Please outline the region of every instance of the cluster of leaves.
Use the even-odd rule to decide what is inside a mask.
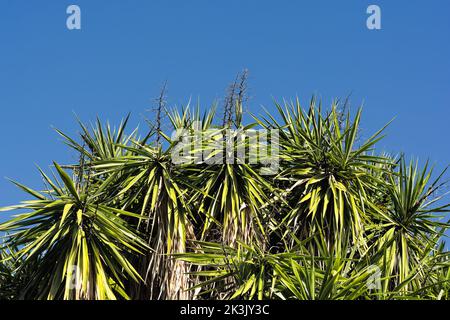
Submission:
[[[81,140],[73,139],[58,130],[68,146],[80,154],[79,163],[63,166],[54,163],[56,174],[50,177],[40,170],[46,189],[37,191],[18,183],[14,183],[34,199],[0,211],[20,210],[18,214],[0,226],[0,232],[6,233],[1,253],[0,276],[0,298],[20,299],[311,299],[449,299],[450,261],[442,239],[448,224],[441,221],[450,205],[441,203],[442,173],[433,181],[427,164],[421,170],[416,163],[407,164],[403,156],[376,155],[373,148],[382,137],[383,129],[362,143],[358,137],[361,110],[354,116],[338,111],[337,102],[325,113],[313,98],[305,111],[298,101],[276,106],[279,114],[254,117],[254,123],[242,126],[242,105],[237,99],[234,120],[216,126],[215,107],[202,114],[199,110],[188,107],[166,112],[174,130],[183,131],[190,138],[182,140],[177,134],[170,137],[157,127],[141,138],[136,130],[125,134],[128,118],[115,130],[99,121],[90,128],[81,123]],[[239,150],[249,150],[255,142],[241,134],[223,135],[233,127],[244,132],[255,127],[278,131],[279,171],[272,175],[264,175],[264,163],[271,163],[275,149],[260,141],[257,146],[260,150],[270,149],[269,153],[255,155],[258,161],[250,164],[238,157]],[[175,163],[172,156],[181,145],[186,149],[186,140],[189,144],[182,163]],[[208,157],[198,162],[199,151]],[[224,145],[231,139],[231,151]]]

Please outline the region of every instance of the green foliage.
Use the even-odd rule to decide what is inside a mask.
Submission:
[[[255,117],[253,123],[242,126],[242,107],[238,99],[233,122],[216,125],[215,107],[202,115],[199,107],[171,111],[167,113],[173,130],[185,131],[189,139],[188,152],[183,157],[189,163],[175,164],[171,156],[180,146],[180,138],[151,128],[141,140],[136,129],[127,134],[128,116],[116,130],[98,121],[91,128],[81,123],[81,139],[74,139],[58,130],[68,146],[79,155],[79,163],[63,166],[54,163],[56,174],[51,178],[39,169],[46,190],[37,191],[15,182],[31,199],[0,211],[18,211],[14,217],[0,225],[0,232],[6,233],[0,251],[0,299],[285,299],[316,300],[369,299],[449,299],[450,261],[442,239],[449,224],[441,221],[450,208],[441,195],[443,171],[434,181],[428,163],[420,170],[418,163],[406,164],[404,155],[397,158],[376,153],[375,145],[382,138],[383,128],[363,142],[358,135],[361,118],[361,109],[353,116],[341,113],[337,102],[325,113],[313,98],[305,111],[298,101],[276,106],[278,113]],[[273,175],[265,175],[260,161],[270,162],[270,155],[257,155],[258,164],[243,162],[236,156],[241,149],[249,150],[255,142],[235,131],[228,138],[233,142],[231,151],[225,148],[226,139],[223,134],[233,126],[242,130],[260,128],[279,131],[279,171]],[[218,156],[233,158],[231,163],[207,162]],[[198,162],[198,151],[207,154],[206,161]],[[268,147],[259,141],[256,148]]]
[[[146,247],[146,243],[138,237],[121,216],[132,217],[136,219],[143,219],[139,215],[109,206],[107,202],[101,200],[108,181],[101,182],[94,191],[90,186],[81,191],[69,176],[59,165],[54,163],[60,179],[53,181],[43,174],[43,178],[51,188],[41,193],[16,183],[21,188],[36,199],[2,210],[16,209],[29,211],[17,215],[10,220],[0,225],[1,231],[10,232],[5,244],[20,248],[15,254],[22,260],[19,269],[31,264],[35,267],[30,270],[29,282],[21,289],[20,298],[57,299],[115,299],[117,294],[126,296],[123,285],[124,274],[136,281],[141,278],[126,256],[129,254],[138,254]]]

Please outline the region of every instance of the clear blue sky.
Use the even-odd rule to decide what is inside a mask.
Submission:
[[[138,124],[165,79],[169,80],[169,104],[184,104],[189,98],[200,99],[204,106],[223,96],[225,88],[238,72],[245,67],[250,70],[251,111],[259,113],[262,104],[270,109],[272,98],[291,98],[298,94],[304,102],[314,93],[322,96],[327,104],[333,98],[352,94],[351,100],[354,108],[364,101],[363,136],[369,135],[395,116],[396,120],[387,131],[388,137],[379,144],[380,149],[393,152],[401,151],[424,160],[428,157],[440,170],[450,163],[448,133],[450,110],[450,0],[395,1],[363,0],[327,1],[263,1],[259,0],[207,1],[137,1],[101,0],[44,1],[0,0],[0,93],[2,152],[0,160],[0,206],[12,204],[22,199],[22,194],[2,177],[9,177],[37,188],[42,184],[33,164],[47,168],[53,160],[64,163],[75,159],[50,127],[55,126],[74,136],[78,130],[73,117],[74,111],[85,121],[94,120],[97,115],[114,123],[131,110],[134,124]],[[366,28],[366,9],[369,4],[378,4],[382,10],[382,31],[371,31]],[[82,31],[66,30],[66,9],[69,4],[78,4],[82,11]]]

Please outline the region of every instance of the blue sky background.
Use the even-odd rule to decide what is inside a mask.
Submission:
[[[0,207],[22,201],[22,193],[2,177],[9,177],[36,188],[42,187],[34,163],[46,169],[53,159],[64,164],[77,158],[63,144],[51,127],[55,126],[72,135],[79,132],[72,112],[87,122],[98,116],[117,124],[126,113],[133,112],[132,125],[139,123],[165,79],[169,80],[169,103],[179,105],[197,97],[206,108],[215,99],[222,99],[226,87],[243,68],[250,69],[250,110],[255,113],[262,112],[261,104],[272,109],[272,98],[294,98],[297,94],[305,104],[312,94],[318,94],[328,105],[331,98],[344,97],[352,92],[351,101],[354,109],[364,101],[363,128],[362,135],[367,137],[391,119],[397,117],[387,131],[388,135],[377,147],[381,150],[406,153],[437,164],[436,169],[441,170],[450,163],[448,125],[450,110],[450,0],[403,1],[359,0],[331,1],[279,1],[245,0],[209,1],[203,0],[181,1],[102,1],[98,0],[46,1],[0,0],[0,97],[2,150],[0,160]],[[382,10],[382,31],[371,31],[366,28],[366,9],[369,4],[378,4]],[[66,30],[66,7],[71,4],[80,5],[82,12],[82,31]]]

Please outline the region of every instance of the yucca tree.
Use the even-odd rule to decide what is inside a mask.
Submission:
[[[367,195],[378,188],[377,176],[371,173],[374,169],[383,170],[377,164],[385,164],[390,160],[379,156],[374,156],[369,153],[380,138],[381,130],[376,133],[365,142],[357,146],[356,141],[361,115],[360,109],[352,122],[348,113],[345,123],[341,125],[336,104],[333,104],[331,111],[324,116],[313,98],[306,114],[302,109],[298,100],[294,103],[286,104],[284,108],[277,104],[277,109],[282,120],[281,124],[270,115],[259,122],[267,128],[276,128],[280,130],[281,166],[282,171],[276,176],[275,181],[283,191],[283,196],[287,205],[280,208],[276,223],[294,231],[295,235],[301,239],[307,238],[317,233],[321,233],[327,239],[328,247],[335,246],[338,250],[341,241],[350,235],[353,244],[365,249],[364,227],[370,220],[370,203],[372,199]]]
[[[240,104],[236,105],[235,125],[241,130],[231,130],[231,124],[224,127],[214,125],[215,107],[201,115],[199,108],[191,112],[188,108],[184,109],[181,114],[175,110],[168,114],[174,129],[179,132],[172,144],[175,152],[184,151],[182,157],[183,163],[178,166],[179,173],[186,182],[184,184],[189,190],[190,205],[195,213],[192,220],[197,239],[215,240],[233,246],[239,241],[250,241],[256,239],[260,245],[264,245],[263,211],[259,209],[267,200],[266,194],[271,188],[267,181],[258,173],[256,169],[242,162],[238,157],[237,149],[248,148],[249,141],[239,133],[255,125],[250,125],[245,128],[239,128],[241,119]]]
[[[199,106],[166,111],[174,132],[163,132],[160,119],[140,136],[137,129],[127,132],[128,117],[115,129],[99,120],[91,127],[80,123],[80,136],[74,139],[58,130],[66,143],[79,157],[78,163],[60,166],[54,162],[55,173],[51,179],[40,169],[46,190],[38,191],[16,183],[32,199],[0,211],[20,210],[19,214],[0,225],[5,238],[0,250],[0,297],[34,299],[308,299],[448,299],[450,257],[442,241],[448,224],[439,219],[449,208],[436,193],[441,190],[443,173],[433,181],[427,165],[421,170],[417,164],[405,165],[404,156],[396,158],[375,151],[376,144],[382,137],[383,128],[363,142],[358,134],[361,118],[361,109],[353,115],[341,112],[336,101],[326,112],[314,98],[305,110],[298,101],[274,105],[278,113],[254,117],[254,123],[244,124],[241,97],[228,102],[224,118],[216,119],[215,107],[203,113]],[[280,139],[272,141],[252,140],[249,132],[256,129],[275,130]],[[269,176],[265,167],[277,156],[275,148],[279,148],[279,171]],[[160,105],[158,116],[164,111]]]
[[[76,184],[59,165],[54,163],[59,179],[52,180],[42,172],[43,178],[50,188],[42,192],[35,191],[18,183],[15,184],[35,198],[16,206],[1,209],[2,211],[17,209],[27,211],[0,225],[0,231],[10,232],[4,244],[20,248],[16,253],[23,262],[18,268],[24,268],[30,264],[34,266],[29,277],[29,281],[21,292],[21,298],[54,299],[115,299],[121,296],[127,299],[127,294],[124,290],[126,280],[141,281],[140,276],[130,262],[129,256],[141,254],[146,245],[120,216],[126,216],[142,220],[141,216],[110,206],[104,192],[108,185],[108,180],[96,186],[92,184],[82,186]]]
[[[264,244],[266,233],[264,225],[266,219],[265,211],[260,209],[269,201],[267,195],[271,193],[272,188],[265,178],[259,173],[259,169],[255,168],[248,164],[240,163],[235,154],[233,154],[230,163],[218,163],[210,165],[196,166],[191,166],[186,169],[196,190],[193,198],[198,204],[198,211],[204,220],[202,235],[202,239],[210,239],[214,237],[212,230],[219,231],[220,236],[217,240],[232,246],[239,241],[247,242],[256,239],[260,244]],[[239,134],[235,132],[229,136],[233,140],[239,139]],[[244,140],[236,143],[236,149],[240,148],[239,143],[245,145],[249,143]],[[204,150],[208,150],[209,146],[207,141]],[[225,149],[221,155],[225,157]],[[213,145],[218,145],[216,140]],[[237,152],[233,149],[232,153]]]
[[[101,179],[109,182],[108,192],[112,198],[116,207],[133,212],[146,220],[136,223],[125,218],[131,224],[133,229],[140,233],[149,246],[144,255],[135,261],[139,273],[144,280],[143,282],[131,282],[129,290],[133,298],[146,299],[172,299],[189,298],[189,293],[180,289],[188,286],[188,277],[184,276],[188,270],[184,264],[169,257],[172,252],[183,252],[186,236],[185,227],[188,231],[188,238],[192,238],[193,234],[189,219],[183,216],[189,213],[189,208],[183,200],[186,195],[181,195],[181,190],[176,181],[178,176],[173,170],[169,150],[163,150],[160,145],[156,145],[150,141],[151,137],[161,133],[152,128],[143,139],[138,139],[136,128],[130,135],[125,134],[126,126],[130,117],[128,115],[115,131],[108,125],[104,128],[99,120],[90,130],[83,123],[79,122],[81,129],[81,143],[58,131],[65,139],[68,145],[87,158],[85,165],[88,169],[93,179]],[[190,108],[184,110],[190,113]]]
[[[443,197],[431,197],[442,184],[438,183],[442,174],[426,189],[430,175],[426,169],[419,175],[410,168],[407,173],[404,164],[398,165],[396,161],[388,156],[373,156],[373,148],[381,136],[383,129],[377,132],[365,142],[356,143],[361,114],[360,109],[352,122],[346,114],[343,124],[335,103],[325,116],[313,98],[306,114],[298,102],[277,107],[281,123],[272,115],[256,120],[267,129],[277,128],[280,132],[281,162],[281,172],[273,179],[272,184],[278,191],[269,202],[276,205],[276,215],[271,216],[268,246],[272,251],[304,256],[306,251],[309,260],[292,263],[277,262],[276,273],[284,275],[282,287],[291,294],[278,296],[284,298],[313,299],[348,298],[379,299],[413,297],[416,289],[422,287],[425,280],[429,282],[434,278],[441,279],[429,285],[442,288],[447,269],[442,268],[443,254],[435,254],[438,240],[442,234],[436,229],[448,228],[447,224],[435,221],[439,212],[447,212],[448,205],[429,208]],[[268,263],[264,260],[274,254],[259,250],[256,242],[250,247],[241,242],[237,252],[218,244],[208,243],[195,253],[183,254],[179,258],[204,266],[205,270],[195,275],[214,277],[197,286],[205,288],[205,294],[220,294],[221,289],[230,293],[224,297],[234,298],[239,296],[254,298],[262,276],[261,269]],[[372,270],[382,270],[378,276],[383,287],[367,290]],[[336,267],[335,263],[348,271],[341,277],[324,276]],[[234,283],[224,283],[214,288],[225,276],[235,276]],[[385,238],[395,233],[396,240]],[[307,278],[310,283],[306,289],[304,282]],[[406,224],[409,229],[408,233],[403,229]],[[316,263],[305,263],[312,260]]]
[[[428,170],[428,163],[423,169],[419,171],[417,162],[406,165],[404,158],[400,158],[397,171],[392,172],[386,194],[386,202],[378,204],[373,232],[374,236],[374,246],[383,253],[383,271],[387,277],[383,284],[386,290],[403,284],[414,269],[414,281],[419,282],[428,277],[427,263],[422,260],[426,259],[435,260],[436,256],[434,251],[438,248],[438,242],[448,225],[436,219],[446,217],[439,214],[448,212],[449,204],[433,206],[442,199],[443,195],[436,196],[434,195],[443,184],[440,180],[445,170],[430,184],[432,170]],[[406,293],[411,289],[411,285],[402,285],[402,291]]]
[[[119,186],[117,195],[123,208],[135,212],[148,220],[144,223],[136,227],[144,234],[150,248],[145,262],[141,264],[140,269],[149,287],[139,294],[141,298],[162,298],[168,299],[183,298],[183,288],[189,285],[183,281],[187,270],[183,266],[175,267],[179,262],[173,261],[169,255],[175,252],[184,252],[186,239],[195,239],[192,223],[193,219],[187,197],[187,190],[183,185],[178,174],[172,164],[168,153],[160,148],[136,144],[135,146],[122,146],[131,153],[126,156],[95,162],[93,168],[100,174],[118,174],[123,178]]]

